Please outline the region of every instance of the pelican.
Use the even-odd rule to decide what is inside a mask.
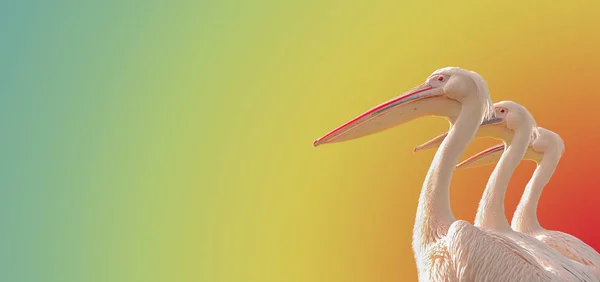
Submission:
[[[490,177],[479,205],[475,219],[475,226],[492,230],[497,233],[507,237],[525,249],[529,250],[539,264],[549,271],[560,277],[562,281],[599,281],[594,269],[571,260],[559,252],[536,239],[520,232],[513,230],[505,216],[504,207],[504,199],[509,180],[520,161],[525,155],[531,141],[537,139],[540,134],[535,121],[526,108],[512,101],[503,101],[494,104],[495,117],[482,123],[483,133],[478,133],[476,137],[488,136],[503,140],[505,144],[501,145],[506,148],[498,161],[498,163]],[[437,145],[439,141],[448,138],[449,133],[439,136],[417,148],[429,148]],[[483,153],[498,151],[497,146]]]
[[[594,267],[600,272],[600,254],[591,247],[579,239],[569,234],[558,231],[544,229],[540,224],[537,217],[537,208],[540,197],[545,185],[549,182],[564,152],[564,142],[559,135],[547,129],[538,127],[539,135],[529,146],[524,159],[536,162],[537,166],[530,181],[527,185],[512,219],[511,226],[514,230],[531,236],[552,247],[567,257],[582,264]],[[457,166],[457,168],[470,168],[497,162],[504,149],[504,143],[483,151],[467,159]]]
[[[420,281],[565,281],[539,264],[529,252],[502,234],[475,227],[466,221],[455,219],[451,211],[449,196],[449,190],[454,168],[463,152],[474,137],[481,122],[490,118],[493,113],[491,98],[485,80],[476,73],[456,67],[446,67],[433,72],[424,83],[398,97],[371,109],[335,129],[313,142],[314,146],[360,138],[424,116],[444,116],[452,123],[447,137],[442,142],[427,173],[419,198],[413,234],[412,244]]]

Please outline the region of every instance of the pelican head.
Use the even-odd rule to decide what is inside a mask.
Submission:
[[[424,83],[397,97],[373,108],[331,131],[313,142],[314,147],[325,144],[345,141],[362,137],[388,129],[397,125],[403,124],[423,116],[440,116],[448,118],[451,122],[456,119],[461,110],[461,106],[468,105],[484,114],[482,120],[488,119],[493,115],[491,98],[485,81],[481,76],[474,72],[457,67],[446,67],[435,71],[428,77]]]
[[[533,161],[540,164],[546,153],[550,152],[560,157],[565,152],[565,146],[561,137],[557,134],[541,127],[537,128],[539,135],[530,144],[523,159]],[[505,146],[504,144],[499,144],[474,155],[468,158],[456,166],[456,168],[471,168],[483,166],[490,164],[494,164],[498,162],[502,153],[504,152]]]
[[[532,146],[534,141],[541,135],[533,117],[525,107],[517,103],[510,101],[502,101],[494,104],[494,112],[493,117],[482,122],[475,138],[489,137],[501,140],[505,143],[510,143],[518,130],[532,131],[531,138]],[[490,163],[498,159],[489,160],[482,164],[483,159],[491,155],[497,155],[501,154],[505,148],[505,144],[501,144],[490,148],[472,157],[458,165],[459,168],[468,165],[473,164],[477,162],[477,166]],[[446,132],[414,148],[414,152],[438,147],[447,135]]]
[[[484,133],[489,133],[489,137],[500,139],[506,143],[510,143],[516,131],[523,130],[532,130],[531,142],[539,135],[539,132],[535,120],[528,110],[523,106],[517,103],[510,101],[502,101],[494,104],[494,118],[485,121],[480,125],[492,129],[490,130],[484,131]],[[479,134],[479,136],[485,136],[480,134]]]

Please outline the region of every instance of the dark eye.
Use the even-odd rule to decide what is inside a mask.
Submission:
[[[505,113],[506,110],[505,109],[501,109],[500,111],[501,113]]]
[[[438,79],[439,81],[443,81],[444,80],[443,76],[439,76]]]

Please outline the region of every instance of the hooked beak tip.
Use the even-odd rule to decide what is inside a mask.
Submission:
[[[319,139],[316,139],[313,143],[313,147],[316,147],[320,145]]]
[[[419,149],[420,148],[416,147],[413,149],[413,153],[416,153]]]

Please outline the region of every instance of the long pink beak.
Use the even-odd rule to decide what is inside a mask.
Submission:
[[[331,131],[322,137],[315,140],[313,144],[315,147],[323,144],[340,142],[355,139],[385,130],[400,124],[405,123],[419,117],[429,115],[444,115],[449,112],[455,113],[460,110],[460,104],[457,102],[446,97],[441,88],[434,88],[425,83],[395,98],[377,106],[369,110]]]
[[[502,154],[506,148],[504,144],[499,144],[497,145],[482,151],[472,156],[458,164],[455,168],[474,168],[488,165],[498,163]],[[544,152],[539,152],[534,149],[532,144],[530,144],[525,153],[523,160],[528,160],[533,161],[539,163],[544,156]]]
[[[486,165],[496,163],[499,161],[500,157],[504,151],[506,145],[502,144],[498,144],[500,145],[493,146],[470,157],[465,160],[457,165],[456,166],[457,169],[462,168],[472,168]]]
[[[499,144],[478,153],[468,158],[456,166],[457,169],[462,168],[474,168],[488,165],[498,163],[502,154],[505,149],[505,144]],[[528,147],[525,155],[522,160],[530,160],[539,163],[544,156],[544,152],[539,152],[534,149],[532,143]]]

